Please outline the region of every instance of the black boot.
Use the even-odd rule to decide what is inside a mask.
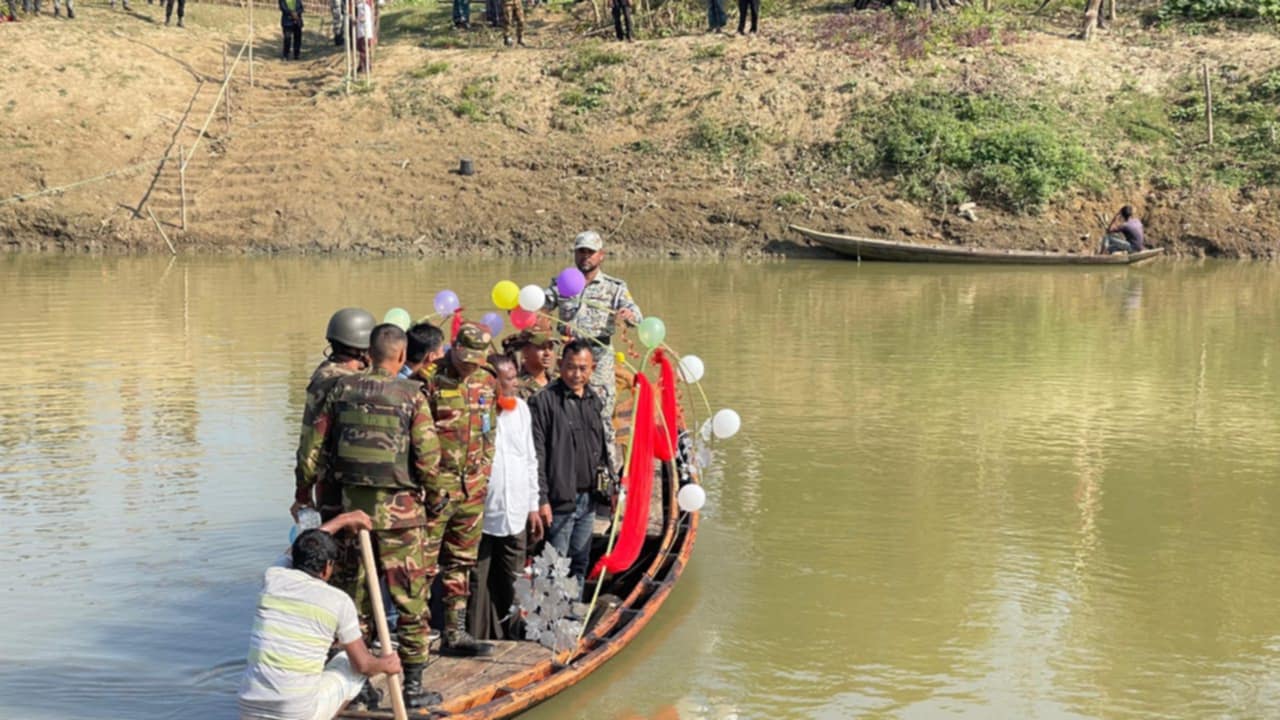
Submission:
[[[344,44],[344,34],[340,31],[334,33],[334,45],[337,47],[342,47]]]
[[[447,618],[449,622],[444,634],[440,653],[444,655],[463,657],[487,657],[494,652],[493,644],[479,641],[466,630],[466,610],[462,609],[448,614]]]
[[[422,684],[422,676],[426,664],[403,664],[404,680],[403,694],[406,707],[412,709],[416,709],[439,705],[442,701],[442,696],[437,692],[425,690]]]
[[[361,690],[350,703],[351,709],[377,710],[381,702],[381,694],[370,682],[366,681]]]

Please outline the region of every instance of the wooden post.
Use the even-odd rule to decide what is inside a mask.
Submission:
[[[248,0],[249,16],[249,46],[248,50],[249,72],[250,86],[255,87],[254,74],[253,50],[254,36],[254,11],[253,0]]]
[[[183,157],[182,147],[180,144],[178,148],[180,161],[179,164],[180,186],[181,218],[181,228],[184,232],[187,228],[186,194],[185,193],[185,169],[186,163]]]
[[[382,594],[372,548],[369,531],[363,529],[359,530],[359,542],[365,571],[368,590],[372,602],[374,618],[381,648],[381,656],[393,652],[384,608],[382,602]],[[387,679],[395,720],[408,720],[399,675],[389,675]]]
[[[1210,146],[1214,145],[1213,105],[1211,81],[1210,74],[1207,62],[1202,63],[1202,70],[1205,99],[1205,113],[1207,128],[1207,139]]]
[[[161,235],[169,249],[172,255],[176,255],[176,250],[163,230],[158,220],[152,211],[150,207],[146,207],[147,211],[157,229]]]

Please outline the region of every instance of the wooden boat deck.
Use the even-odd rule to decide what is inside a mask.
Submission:
[[[550,697],[577,682],[621,650],[648,623],[666,599],[690,557],[698,526],[698,515],[680,512],[675,502],[679,481],[673,463],[659,463],[656,467],[645,546],[633,567],[617,576],[609,577],[602,589],[601,600],[577,649],[558,654],[536,643],[525,641],[495,642],[495,654],[486,658],[457,658],[438,655],[439,640],[432,643],[430,659],[423,676],[423,686],[442,695],[441,705],[409,712],[410,718],[448,717],[454,720],[485,720],[510,717]],[[629,386],[620,372],[618,406],[614,417],[620,442],[628,437],[632,400]],[[384,676],[372,681],[383,694],[383,705],[375,710],[341,712],[338,717],[389,720],[392,714]],[[597,511],[592,559],[598,558],[607,541],[610,519],[604,506]]]

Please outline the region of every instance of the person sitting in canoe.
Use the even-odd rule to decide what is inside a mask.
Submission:
[[[338,515],[317,529],[307,530],[296,538],[289,554],[280,558],[265,574],[263,589],[258,600],[246,667],[239,690],[240,720],[327,720],[333,717],[363,689],[367,676],[403,672],[397,653],[374,657],[363,641],[354,603],[347,594],[328,584],[339,549],[332,535],[345,528],[353,532],[373,527],[370,517],[358,510]],[[335,637],[343,649],[325,664],[326,655]]]
[[[1102,241],[1101,254],[1109,254],[1117,252],[1132,253],[1142,251],[1145,247],[1145,236],[1143,224],[1134,214],[1132,206],[1126,205],[1121,208],[1108,227],[1107,232]]]

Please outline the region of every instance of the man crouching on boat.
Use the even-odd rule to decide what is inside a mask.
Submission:
[[[362,638],[354,603],[347,594],[327,584],[333,572],[338,550],[333,534],[345,528],[354,532],[373,528],[370,517],[358,510],[336,516],[319,528],[303,532],[295,539],[290,552],[266,571],[251,633],[248,662],[239,690],[240,720],[330,720],[359,693],[369,675],[400,673],[402,669],[397,653],[373,657]],[[324,659],[335,637],[343,649],[326,664]]]

